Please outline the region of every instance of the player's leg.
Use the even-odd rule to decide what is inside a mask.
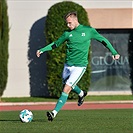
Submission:
[[[69,86],[65,84],[67,79],[69,78],[70,72],[69,68],[66,64],[64,67],[63,73],[62,74],[64,87],[62,88],[64,88],[62,93],[59,99],[58,100],[56,105],[53,111],[51,112],[47,112],[47,116],[49,121],[52,121],[53,119],[57,114],[66,102],[68,97],[68,95],[72,88]]]
[[[69,92],[73,89],[71,88],[75,88],[76,85],[79,80],[80,80],[84,73],[86,69],[85,67],[73,67],[65,66],[64,69],[63,74],[64,72],[63,77],[63,79],[66,83],[66,85],[65,85],[62,93],[61,96],[58,101],[53,111],[51,112],[47,112],[47,114],[48,120],[52,121],[53,119],[57,114],[66,102],[68,97]],[[86,95],[83,91],[78,88],[76,88],[75,91],[79,91],[79,96],[78,105],[80,106],[83,102],[84,98]]]
[[[84,98],[87,94],[88,93],[84,90],[81,90],[77,85],[71,90],[77,93],[79,97],[78,102],[78,106],[81,106],[83,104],[84,100]]]
[[[70,86],[66,85],[65,85],[62,93],[59,99],[58,100],[56,105],[53,111],[51,112],[47,112],[47,116],[49,121],[52,121],[57,114],[59,112],[66,102],[68,98],[68,96],[71,90],[72,90]]]
[[[86,68],[87,67],[75,67],[73,70],[73,74],[71,76],[67,81],[68,83],[70,79],[71,82],[74,78],[75,80],[73,83],[72,87],[72,91],[76,92],[77,93],[79,97],[78,102],[78,106],[81,106],[83,104],[84,98],[87,94],[87,92],[82,90],[76,85],[79,81],[85,72]]]
[[[64,82],[66,82],[65,86],[64,87],[63,91],[60,98],[59,99],[54,110],[52,111],[54,115],[55,118],[56,115],[60,110],[66,102],[69,94],[72,89],[72,87],[74,91],[79,95],[78,106],[82,105],[82,104],[84,100],[84,98],[87,94],[87,92],[85,91],[83,91],[77,86],[76,85],[83,75],[86,69],[86,67],[69,67],[67,66],[65,70],[66,71],[62,71],[66,74],[63,75]]]
[[[83,96],[83,91],[76,85],[77,86],[73,87],[72,91],[73,91],[80,96]]]

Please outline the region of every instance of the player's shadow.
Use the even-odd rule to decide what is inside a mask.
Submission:
[[[47,69],[46,68],[46,55],[45,53],[40,56],[40,58],[39,59],[36,55],[36,51],[41,48],[45,46],[46,43],[44,33],[45,23],[46,17],[43,17],[35,22],[32,26],[30,30],[29,42],[28,49],[28,58],[29,62],[28,66],[29,68],[30,86],[30,95],[34,97],[39,97],[48,96],[48,92],[46,78]]]
[[[3,121],[9,122],[7,121],[11,122],[9,121],[17,122],[21,120],[17,119],[19,120],[13,119],[15,120],[0,120],[1,121],[5,122]]]

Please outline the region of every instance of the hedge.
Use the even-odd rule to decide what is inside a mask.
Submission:
[[[7,12],[7,4],[6,0],[1,0],[0,5],[0,38],[1,36],[0,43],[0,96],[2,96],[4,91],[6,87],[8,74],[7,66],[8,64],[8,49],[9,33],[8,35],[9,31],[8,17]]]

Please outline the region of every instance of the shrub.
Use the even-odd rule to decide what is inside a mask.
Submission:
[[[70,11],[77,11],[80,24],[89,25],[87,14],[87,13],[83,7],[76,3],[68,1],[63,1],[65,2],[61,2],[54,5],[48,10],[48,14],[46,19],[45,28],[46,26],[45,31],[46,40],[47,44],[48,44],[58,39],[67,28],[66,24],[64,20],[64,15]],[[48,52],[47,57],[47,73],[48,89],[50,93],[50,96],[55,97],[59,97],[61,92],[62,92],[62,82],[61,77],[64,64],[65,54],[65,46],[64,44],[62,45],[56,49],[52,50],[53,51]],[[88,90],[88,88],[90,84],[90,67],[89,65],[86,72],[84,75],[81,80],[77,85],[83,89]],[[69,98],[76,98],[76,95],[73,93],[72,92],[69,96]]]
[[[8,46],[9,34],[8,36],[9,31],[8,20],[7,9],[7,5],[6,0],[2,0],[0,3],[0,38],[1,36],[0,43],[0,95],[1,97],[3,93],[6,86],[8,73],[7,69],[8,61]]]

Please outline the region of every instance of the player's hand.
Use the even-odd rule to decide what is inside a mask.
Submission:
[[[120,57],[120,55],[118,54],[116,55],[112,55],[113,60],[118,60]]]
[[[38,49],[36,53],[37,57],[41,57],[39,56],[43,53],[40,51]]]

